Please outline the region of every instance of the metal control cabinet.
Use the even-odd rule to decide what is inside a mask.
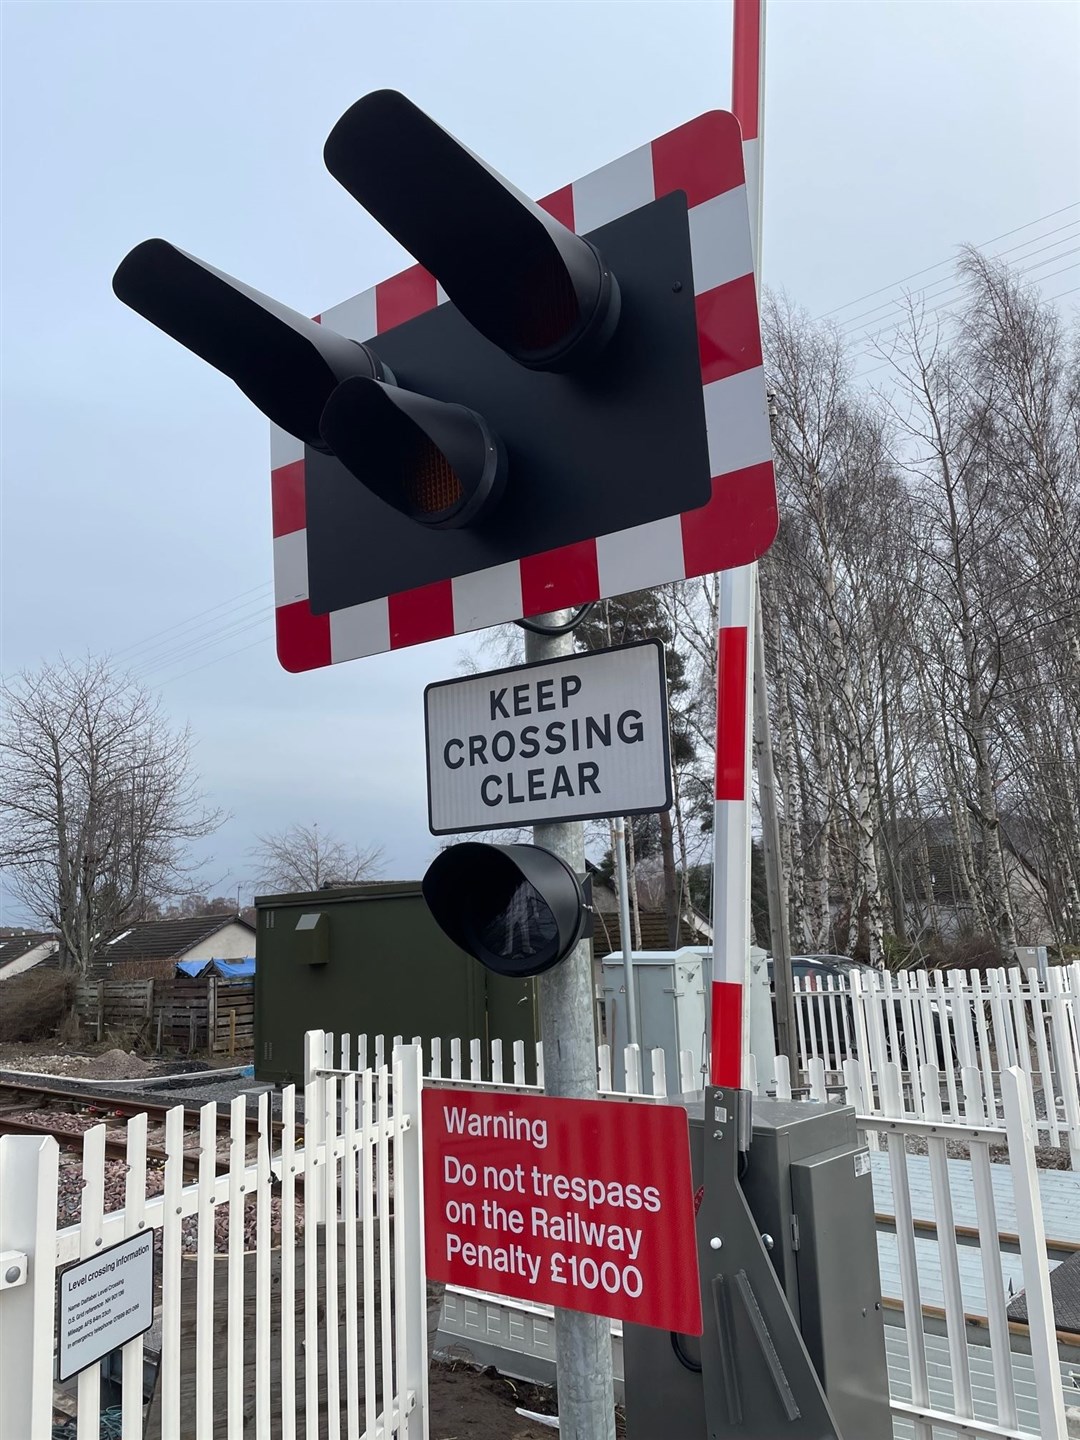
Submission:
[[[753,1113],[753,1140],[742,1188],[760,1229],[774,1238],[770,1255],[845,1440],[872,1440],[879,1434],[891,1437],[892,1429],[886,1402],[884,1430],[871,1424],[888,1392],[875,1219],[869,1152],[858,1143],[853,1109],[847,1105],[804,1102],[755,1101]]]
[[[707,1001],[711,976],[711,951],[706,947],[686,947],[676,952],[641,952],[631,957],[640,1041],[644,1049],[662,1048],[665,1054],[668,1094],[679,1094],[681,1087],[678,1069],[680,1051],[689,1051],[699,1072],[706,1061]],[[625,1087],[624,1049],[628,1042],[624,965],[621,953],[602,959],[600,997],[604,1008],[606,1038],[612,1047],[613,1082],[617,1090]]]
[[[538,1038],[535,980],[512,980],[485,970],[451,942],[433,920],[416,881],[379,883],[256,898],[258,962],[255,993],[255,1061],[257,1078],[280,1084],[303,1079],[303,1035],[309,1028],[350,1035],[421,1037],[427,1050],[432,1039],[440,1036],[448,1065],[450,1038],[502,1039],[508,1068],[514,1040],[525,1041],[527,1079],[535,1079],[534,1041]],[[490,1047],[484,1044],[484,1079],[489,1079]]]
[[[868,1152],[845,1145],[792,1163],[790,1173],[794,1215],[799,1228],[799,1247],[795,1256],[801,1330],[812,1360],[845,1437],[874,1436],[888,1387],[875,1224]],[[892,1435],[891,1419],[884,1434]]]
[[[749,1157],[738,1183],[710,1153],[732,1144],[728,1091],[724,1103],[689,1104],[691,1156],[695,1187],[704,1186],[697,1227],[706,1329],[701,1341],[624,1324],[624,1359],[628,1440],[701,1440],[788,1435],[793,1439],[891,1440],[892,1433],[869,1154],[858,1142],[853,1109],[840,1105],[755,1100]],[[768,1381],[746,1378],[737,1404],[741,1376],[759,1352],[767,1358]],[[711,1125],[705,1134],[704,1111],[712,1105]],[[703,1365],[696,1374],[686,1363]]]
[[[712,952],[709,946],[689,946],[673,951],[641,951],[631,956],[637,1010],[639,1042],[645,1053],[657,1047],[665,1051],[667,1094],[676,1095],[682,1088],[679,1071],[679,1052],[690,1052],[695,1073],[703,1077],[708,1073],[708,1021],[712,975]],[[628,1042],[624,961],[621,952],[613,952],[602,959],[599,996],[603,1009],[605,1039],[612,1045],[613,1082],[616,1089],[624,1089],[625,1075],[624,1050]],[[767,1016],[770,1011],[765,950],[751,945],[751,984],[762,986],[761,1006]]]

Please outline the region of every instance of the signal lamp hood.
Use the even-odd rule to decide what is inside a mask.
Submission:
[[[504,447],[480,415],[465,406],[443,402],[369,379],[356,378],[345,381],[332,392],[319,422],[324,443],[360,482],[387,504],[418,523],[436,529],[457,528],[475,523],[497,506],[505,484],[507,467]]]
[[[535,845],[499,845],[467,842],[446,848],[432,862],[422,881],[422,892],[435,921],[456,944],[493,972],[522,979],[545,972],[567,957],[584,932],[588,913],[580,880],[568,864],[553,852]]]
[[[328,399],[339,382],[356,375],[385,381],[393,378],[368,347],[348,339],[158,238],[138,244],[124,259],[113,276],[113,292],[124,303],[235,382],[264,415],[309,446],[325,449],[318,422]]]
[[[325,166],[344,188],[439,281],[452,303],[479,333],[523,366],[534,370],[566,371],[586,363],[604,347],[616,328],[620,307],[619,285],[597,250],[516,189],[399,92],[381,89],[358,100],[337,122],[324,145]]]

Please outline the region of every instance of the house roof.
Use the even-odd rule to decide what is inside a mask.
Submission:
[[[1050,1271],[1050,1286],[1055,1326],[1058,1330],[1075,1334],[1080,1332],[1080,1255],[1074,1254]],[[1008,1320],[1027,1324],[1029,1320],[1026,1292],[1022,1291],[1009,1303],[1007,1312]]]
[[[198,917],[172,920],[154,920],[137,922],[100,948],[95,964],[108,966],[122,961],[156,959],[171,960],[183,957],[190,949],[205,942],[230,925],[239,924],[254,932],[254,928],[239,916],[215,914]]]
[[[596,910],[593,917],[593,954],[598,958],[622,949],[619,913]],[[640,913],[641,946],[636,948],[647,951],[663,951],[669,949],[667,916],[666,911],[642,908]],[[709,943],[709,937],[685,913],[680,920],[677,948]]]
[[[17,935],[13,935],[0,939],[0,971],[29,952],[47,944],[55,944],[57,938],[55,934],[44,932],[25,932]]]

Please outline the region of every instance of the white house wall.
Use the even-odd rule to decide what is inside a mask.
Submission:
[[[234,922],[226,925],[199,944],[186,951],[176,959],[183,960],[240,959],[255,955],[256,933],[244,925]]]
[[[11,978],[26,971],[55,954],[58,948],[57,941],[49,941],[30,950],[10,962],[0,970],[0,981]]]

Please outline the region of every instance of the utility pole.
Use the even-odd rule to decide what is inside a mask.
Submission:
[[[636,1046],[639,1042],[639,1030],[633,968],[633,936],[626,847],[626,826],[625,817],[619,816],[614,819],[613,824],[623,969],[628,1043]]]
[[[597,1099],[597,1086],[594,987],[591,940],[580,940],[565,960],[538,977],[545,1094],[562,1098]],[[567,1309],[555,1309],[555,1325],[560,1433],[566,1440],[614,1440],[614,1398],[610,1322],[605,1318]],[[584,825],[581,821],[533,825],[534,842],[561,856],[580,875],[585,870]],[[545,635],[526,629],[525,650],[527,662],[549,660],[574,653],[572,633]],[[571,612],[560,611],[537,617],[535,622],[555,630],[567,624]]]
[[[798,1060],[787,902],[781,864],[779,819],[768,701],[760,585],[756,587],[754,626],[754,726],[763,850],[767,885],[771,952],[773,957],[773,986],[776,1014],[778,1053],[788,1056],[791,1076],[796,1077]]]

